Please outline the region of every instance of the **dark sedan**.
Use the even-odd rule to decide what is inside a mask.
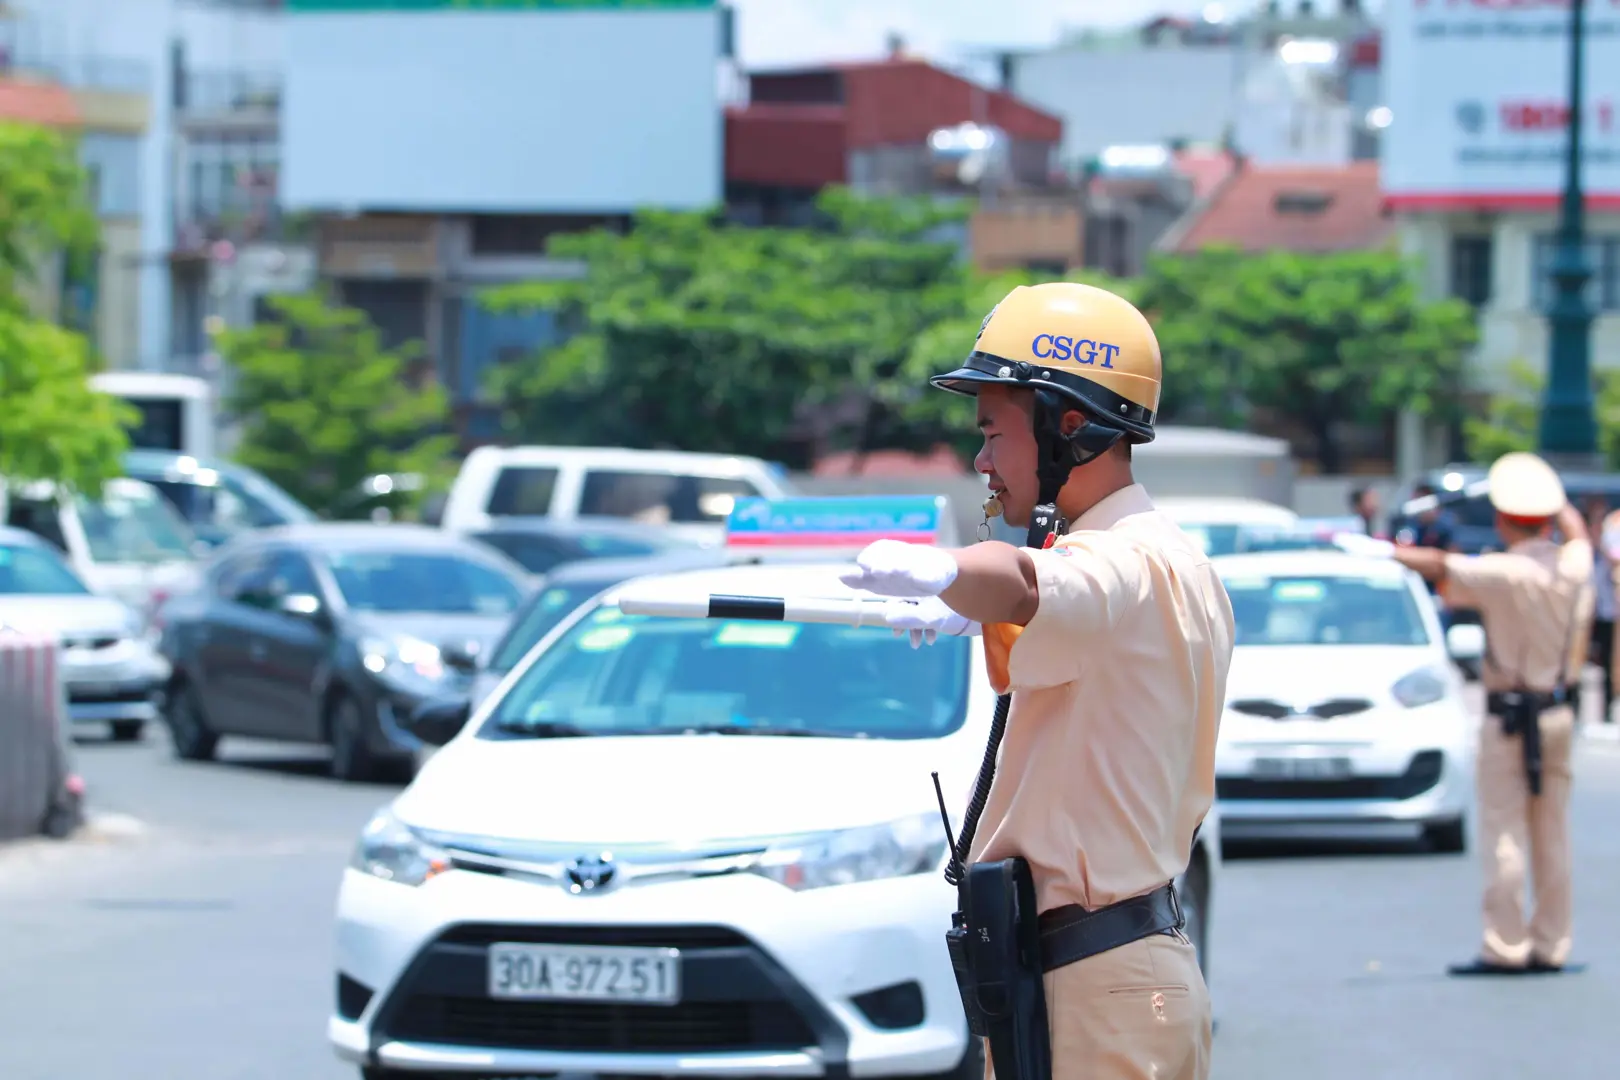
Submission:
[[[501,634],[533,581],[513,562],[479,544],[430,527],[316,522],[245,533],[219,550],[199,591],[172,599],[158,612],[162,651],[174,669],[164,700],[176,754],[191,761],[211,759],[222,735],[235,735],[324,744],[332,747],[332,775],[359,781],[407,771],[419,744],[397,722],[422,699],[465,692],[480,656]]]
[[[586,519],[560,520],[541,517],[497,518],[489,527],[468,531],[467,536],[496,548],[534,574],[546,574],[566,564],[593,559],[625,559],[658,555],[667,552],[698,549],[699,545],[689,538],[646,526],[628,524],[620,519]]]

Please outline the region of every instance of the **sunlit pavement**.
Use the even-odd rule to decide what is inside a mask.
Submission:
[[[0,1076],[8,1080],[314,1080],[356,1076],[323,1043],[331,993],[330,922],[338,876],[358,828],[393,789],[326,780],[320,751],[227,741],[222,764],[199,765],[174,762],[161,731],[137,745],[81,742],[76,759],[98,811],[131,816],[76,841],[0,848]],[[1401,841],[1233,851],[1213,909],[1212,981],[1220,1027],[1214,1053],[1216,1080],[1365,1080],[1369,1077],[1475,1080],[1597,1075],[1612,1053],[1620,1000],[1620,912],[1620,741],[1610,729],[1583,740],[1578,761],[1574,816],[1577,869],[1577,955],[1592,966],[1581,975],[1501,980],[1449,980],[1443,968],[1472,954],[1478,934],[1478,872],[1474,856],[1434,856]]]

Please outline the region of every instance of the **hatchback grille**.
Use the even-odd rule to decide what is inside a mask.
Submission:
[[[390,1021],[390,1034],[395,1039],[461,1045],[516,1047],[583,1052],[674,1052],[779,1049],[790,1050],[815,1045],[815,1036],[792,1007],[782,1002],[692,1002],[669,1006],[527,1002],[415,994]]]
[[[1360,698],[1340,698],[1319,702],[1307,707],[1303,712],[1297,711],[1294,706],[1270,699],[1240,699],[1229,703],[1229,708],[1237,712],[1270,719],[1281,719],[1311,717],[1318,719],[1332,719],[1356,714],[1370,710],[1374,704],[1371,700]]]

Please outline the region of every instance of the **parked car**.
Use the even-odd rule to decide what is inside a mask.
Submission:
[[[162,651],[174,668],[164,704],[176,754],[187,760],[211,759],[222,736],[241,735],[331,745],[333,776],[355,781],[410,769],[418,743],[400,727],[399,718],[428,696],[465,691],[478,657],[500,634],[533,582],[519,566],[483,545],[425,526],[320,523],[247,532],[220,548],[199,591],[172,599],[158,614]]]
[[[715,454],[604,448],[532,446],[508,447],[478,447],[467,456],[453,484],[441,515],[441,527],[462,532],[486,528],[497,518],[542,516],[567,521],[582,517],[608,517],[665,527],[703,542],[719,544],[734,500],[742,496],[780,497],[789,493],[787,477],[780,467],[755,458]]]
[[[547,518],[515,517],[497,519],[486,527],[469,530],[464,535],[496,548],[534,574],[546,574],[563,565],[582,560],[654,556],[667,551],[696,549],[702,546],[693,540],[659,528],[634,525],[615,518],[581,518],[568,521]]]
[[[995,700],[977,641],[945,637],[923,650],[881,628],[625,616],[617,604],[621,591],[667,588],[675,594],[849,596],[835,564],[746,564],[634,579],[593,598],[559,625],[469,717],[465,703],[421,710],[411,720],[426,741],[448,742],[363,830],[339,891],[336,939],[336,997],[328,1031],[337,1054],[381,1075],[427,1061],[447,1075],[610,1073],[622,1076],[714,1076],[734,1068],[786,1074],[982,1078],[984,1063],[966,1025],[942,937],[956,898],[941,876],[947,846],[929,773],[938,772],[954,816],[962,813],[982,758]],[[1207,961],[1209,903],[1217,880],[1219,820],[1209,815],[1181,886],[1189,933]]]
[[[1306,551],[1231,556],[1216,560],[1234,611],[1237,634],[1217,755],[1217,789],[1225,835],[1268,837],[1334,825],[1403,823],[1418,828],[1440,852],[1465,850],[1473,773],[1475,726],[1452,657],[1480,655],[1484,642],[1479,626],[1459,626],[1444,634],[1421,578],[1392,560],[1357,557],[1340,552]]]
[[[215,547],[241,531],[317,521],[315,513],[257,471],[229,461],[160,450],[130,450],[124,457],[125,475],[149,483],[163,494],[190,526],[198,538]]]
[[[9,484],[0,492],[5,504],[5,524],[29,531],[53,545],[94,592],[118,598],[147,616],[168,596],[195,586],[200,572],[199,555],[207,550],[177,511],[152,484],[128,477],[107,480],[97,498],[82,494],[67,496],[50,483]]]
[[[143,631],[143,616],[115,597],[96,595],[51,545],[28,531],[0,526],[0,626],[53,635],[61,641],[60,670],[72,725],[107,723],[114,741],[138,740],[146,723],[157,718],[156,700],[170,669]]]

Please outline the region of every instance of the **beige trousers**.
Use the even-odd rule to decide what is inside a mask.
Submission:
[[[1210,1073],[1211,1013],[1209,995],[1197,962],[1195,949],[1184,936],[1155,935],[1047,973],[1044,980],[1051,1039],[1053,1080],[1207,1080]],[[993,1062],[986,1051],[986,1080],[993,1080]]]
[[[1523,965],[1533,957],[1551,964],[1564,964],[1570,954],[1572,930],[1572,889],[1568,807],[1572,781],[1573,709],[1562,707],[1543,713],[1540,720],[1543,760],[1542,795],[1531,797],[1524,771],[1520,737],[1504,735],[1499,717],[1488,716],[1481,725],[1477,764],[1478,830],[1485,875],[1483,958],[1499,964]],[[1527,873],[1533,884],[1534,904],[1527,922],[1524,903]]]

